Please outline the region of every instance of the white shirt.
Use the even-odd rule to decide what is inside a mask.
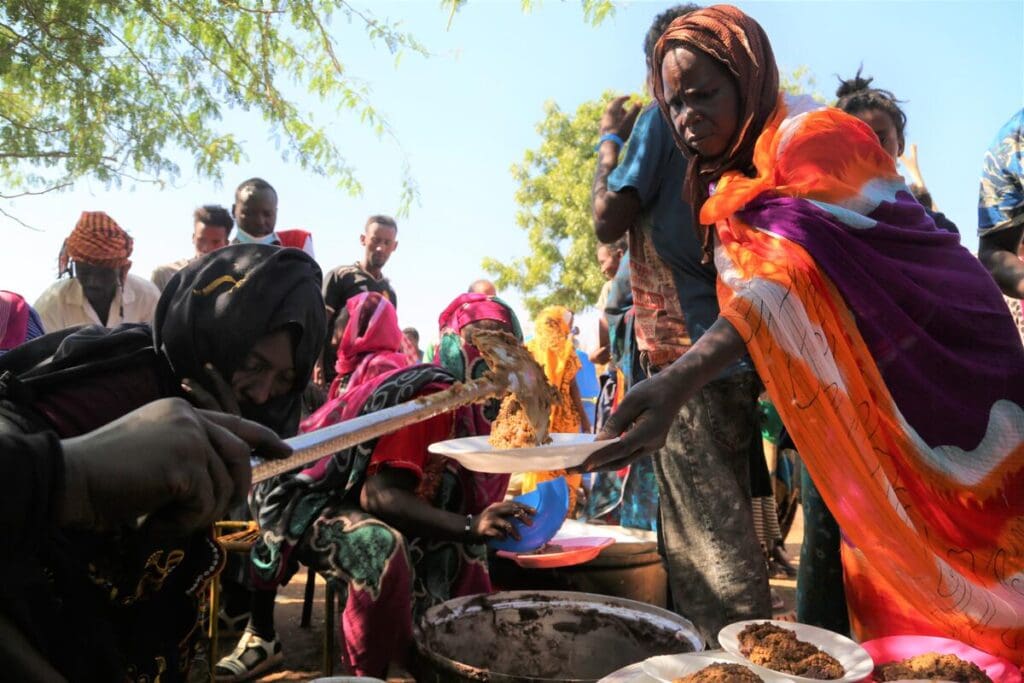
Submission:
[[[34,305],[42,320],[46,333],[81,325],[103,325],[91,304],[85,296],[78,280],[70,278],[59,280],[45,290]],[[116,292],[110,307],[106,327],[112,328],[122,323],[152,323],[160,292],[153,283],[128,273],[124,286]]]

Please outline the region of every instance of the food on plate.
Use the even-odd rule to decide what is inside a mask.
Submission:
[[[490,368],[489,372],[495,381],[503,377],[510,393],[503,401],[498,417],[492,425],[490,444],[497,449],[533,447],[550,442],[549,433],[551,407],[560,399],[558,393],[548,383],[543,369],[519,340],[507,332],[483,329],[473,330],[470,339]]]
[[[498,415],[491,427],[489,442],[495,449],[512,449],[533,447],[550,441],[546,434],[544,441],[540,440],[523,406],[515,395],[509,394],[502,402]]]
[[[820,680],[831,680],[841,678],[845,675],[845,670],[837,659],[812,644],[799,640],[793,631],[768,622],[763,622],[745,627],[738,636],[741,653],[751,662],[772,670]]]
[[[560,545],[551,543],[547,543],[535,550],[520,554],[527,555],[536,555],[560,553],[565,552],[565,549]]]
[[[715,663],[698,671],[679,678],[674,679],[673,683],[763,683],[763,679],[743,665],[731,663]]]
[[[929,680],[938,679],[960,683],[993,683],[991,678],[978,666],[951,654],[940,654],[932,652],[919,655],[905,659],[877,665],[874,674],[877,681],[918,680]]]

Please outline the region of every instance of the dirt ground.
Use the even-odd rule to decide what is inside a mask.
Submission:
[[[323,667],[324,639],[324,600],[325,588],[322,578],[317,580],[311,623],[308,628],[301,628],[300,621],[306,575],[304,569],[278,595],[277,601],[276,622],[283,645],[285,658],[283,667],[271,674],[259,679],[261,681],[307,681],[326,675]],[[771,584],[784,600],[785,606],[775,613],[776,618],[795,618],[795,580],[785,579],[772,579]],[[787,549],[794,565],[798,563],[800,542],[803,534],[801,514],[797,515],[787,541]],[[226,639],[230,642],[221,642],[221,651],[224,655],[231,650],[234,644],[233,639]],[[344,675],[336,667],[334,675]]]

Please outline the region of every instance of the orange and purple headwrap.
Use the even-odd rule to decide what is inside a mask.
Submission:
[[[752,18],[732,5],[715,5],[688,13],[673,21],[657,43],[654,54],[653,76],[655,95],[663,115],[671,122],[661,71],[665,57],[673,48],[683,45],[705,53],[725,67],[735,79],[739,98],[739,128],[727,151],[717,158],[707,159],[694,155],[672,125],[672,131],[677,145],[690,159],[683,192],[694,210],[695,225],[699,224],[700,208],[708,196],[708,185],[727,171],[736,169],[746,174],[752,167],[755,143],[779,103],[779,75],[771,45],[763,28]],[[710,231],[704,231],[704,255],[710,254]]]
[[[103,212],[83,212],[76,225],[65,244],[67,256],[72,260],[96,266],[116,269],[125,273],[132,263],[129,259],[133,249],[133,239],[109,216]]]

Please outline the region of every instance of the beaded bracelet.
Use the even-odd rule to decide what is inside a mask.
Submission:
[[[604,141],[611,141],[616,143],[620,149],[624,147],[625,143],[623,139],[616,134],[612,133],[608,133],[601,136],[599,139],[598,143],[595,147],[595,152],[599,150]]]

